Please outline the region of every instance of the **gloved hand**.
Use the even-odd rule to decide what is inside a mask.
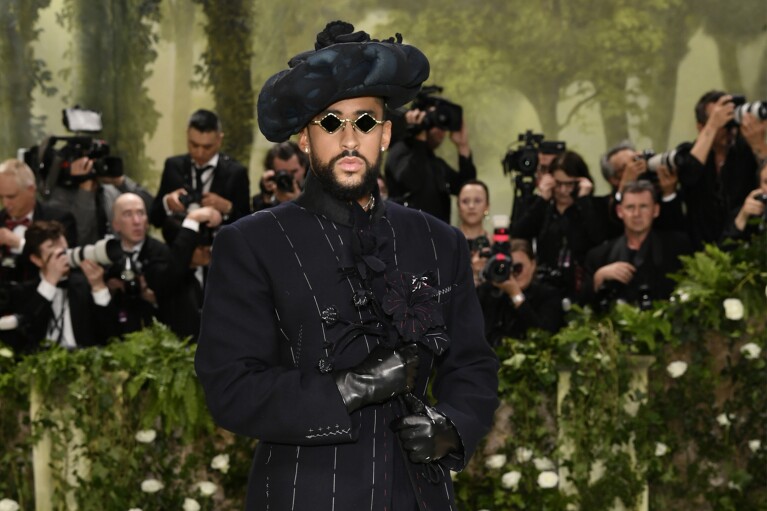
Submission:
[[[369,404],[384,402],[394,396],[409,392],[413,387],[416,379],[419,360],[417,344],[409,344],[401,348],[395,350],[378,345],[362,362],[353,368],[335,371],[333,375],[344,402],[349,413]]]
[[[414,463],[427,463],[438,460],[453,452],[459,452],[461,448],[461,442],[457,431],[451,421],[445,416],[432,407],[425,406],[422,412],[404,416],[397,419],[391,424],[392,429],[399,436],[401,443],[409,458]]]

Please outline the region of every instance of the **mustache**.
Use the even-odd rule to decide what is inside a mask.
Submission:
[[[370,167],[370,162],[362,155],[356,150],[346,150],[329,161],[329,166],[332,167],[341,159],[348,157],[355,157],[360,159],[364,161],[367,166]]]

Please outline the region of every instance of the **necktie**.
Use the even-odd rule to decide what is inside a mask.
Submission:
[[[30,220],[28,217],[24,217],[24,218],[17,220],[9,218],[5,221],[5,227],[13,231],[17,226],[22,225],[26,227],[30,226]]]
[[[202,167],[195,167],[195,178],[196,176],[195,190],[199,192],[199,193],[203,193],[203,187],[204,185],[202,176],[205,171],[215,168],[211,165],[207,165]]]

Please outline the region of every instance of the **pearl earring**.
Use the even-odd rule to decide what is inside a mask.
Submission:
[[[383,146],[381,146],[381,152],[384,152],[385,151],[385,147]]]

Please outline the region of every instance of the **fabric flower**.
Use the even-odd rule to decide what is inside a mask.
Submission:
[[[665,444],[661,442],[656,442],[655,452],[655,456],[660,457],[665,455],[668,451],[668,446]]]
[[[507,459],[506,455],[502,454],[496,454],[488,457],[485,462],[486,467],[490,469],[499,469],[503,467],[506,463]]]
[[[13,351],[8,348],[4,347],[0,349],[0,357],[7,358],[13,358]]]
[[[217,486],[215,483],[208,481],[203,481],[198,483],[197,484],[198,488],[200,492],[203,496],[210,496],[214,494],[217,490]]]
[[[509,489],[516,490],[518,486],[519,482],[521,478],[521,473],[518,471],[511,471],[504,474],[501,479],[501,484],[503,488]]]
[[[751,359],[751,360],[755,359],[759,357],[761,353],[761,349],[756,343],[750,342],[741,347],[740,351],[746,359]]]
[[[227,473],[230,467],[229,463],[230,459],[228,454],[219,454],[214,457],[211,462],[211,468],[219,471],[225,474]]]
[[[146,493],[155,493],[163,489],[164,487],[163,483],[156,479],[146,479],[141,484],[141,490]]]
[[[731,424],[731,419],[732,417],[725,413],[722,413],[716,417],[716,420],[718,424],[724,427],[729,427]]]
[[[518,447],[515,451],[516,458],[520,463],[524,463],[531,460],[533,455],[533,450],[526,447]]]
[[[0,500],[0,511],[19,511],[20,507],[18,503],[11,499],[3,498],[5,499]]]
[[[552,461],[545,457],[543,458],[534,458],[533,463],[538,471],[549,471],[554,469],[554,465]]]
[[[755,453],[760,449],[761,445],[761,441],[758,439],[754,440],[750,440],[748,443],[748,446],[750,450],[754,453]]]
[[[200,511],[201,507],[199,503],[194,499],[190,498],[185,498],[183,505],[183,510],[186,511]]]
[[[423,336],[430,330],[444,326],[441,307],[437,301],[438,292],[427,283],[430,279],[424,275],[416,275],[399,271],[387,275],[387,290],[382,303],[383,310],[393,318],[396,329],[405,342],[424,342]],[[438,355],[442,353],[448,344],[447,335],[442,335],[443,342],[436,345]]]
[[[537,480],[538,485],[542,488],[547,489],[556,487],[558,483],[559,478],[556,472],[552,471],[544,471],[539,474]]]
[[[669,375],[673,378],[678,378],[682,376],[686,371],[688,366],[686,362],[682,361],[676,361],[669,363],[666,369]]]
[[[152,429],[146,430],[140,430],[135,434],[135,438],[138,442],[147,444],[151,443],[155,440],[156,436],[156,431]]]
[[[725,312],[725,318],[736,321],[742,319],[744,315],[744,308],[742,303],[740,299],[736,298],[728,298],[723,301],[723,305]]]

